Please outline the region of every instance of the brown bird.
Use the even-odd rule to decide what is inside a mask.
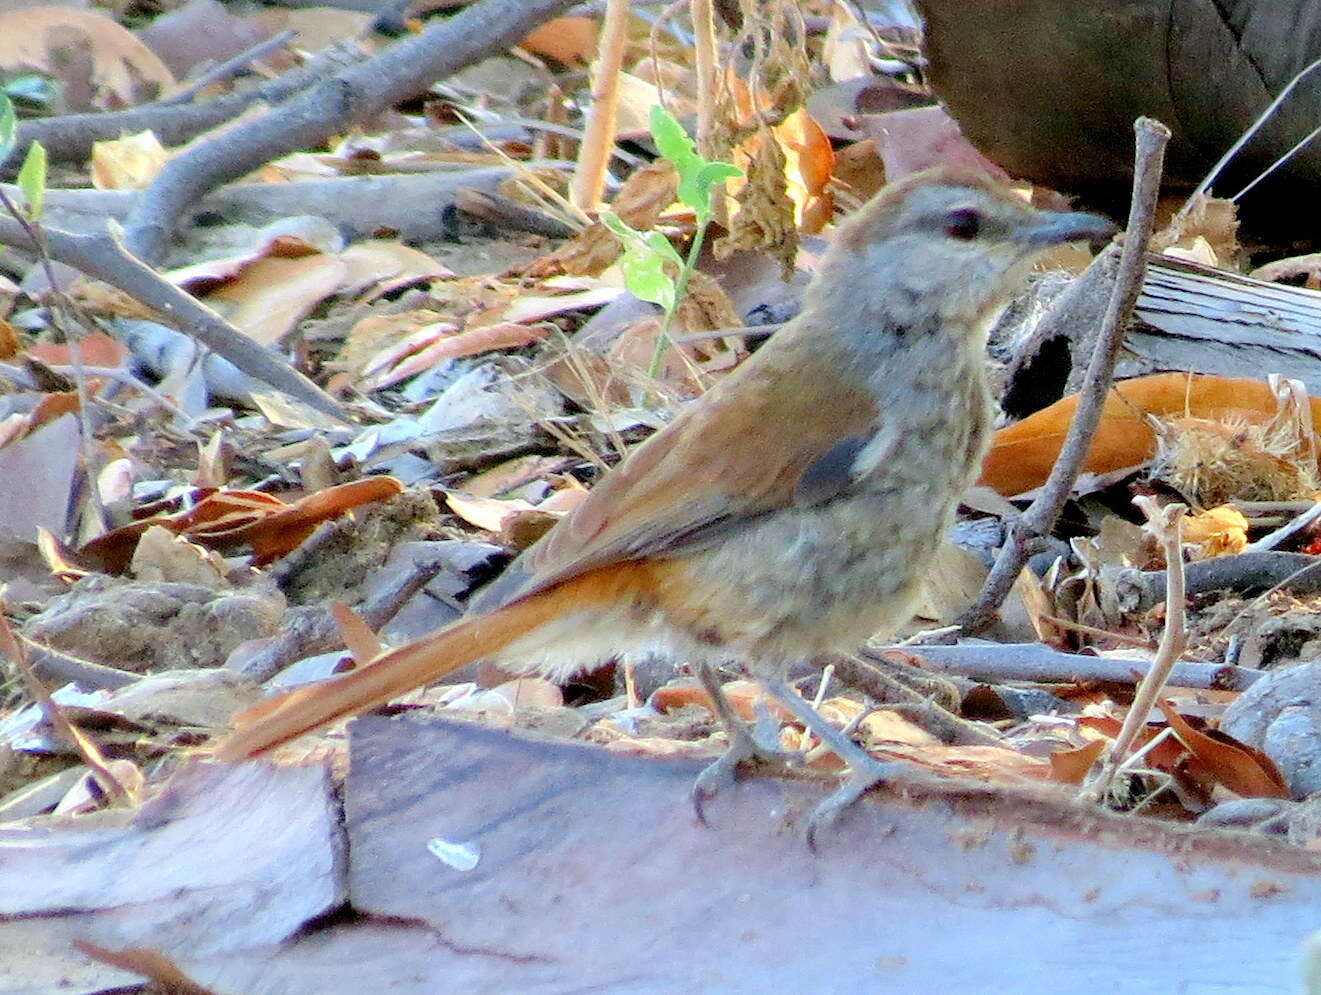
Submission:
[[[827,723],[783,681],[791,662],[854,649],[906,622],[924,569],[981,463],[992,420],[984,369],[987,326],[1018,286],[1038,251],[1063,242],[1104,238],[1114,226],[1094,214],[1042,212],[990,181],[963,171],[936,170],[893,183],[838,228],[798,315],[760,350],[602,479],[585,501],[519,558],[458,622],[340,677],[280,694],[239,715],[235,731],[217,747],[219,757],[232,760],[260,752],[344,716],[376,706],[478,659],[492,659],[508,672],[564,680],[619,657],[660,651],[696,663],[708,689],[715,688],[707,663],[736,659],[849,764],[850,778],[814,815],[809,832],[901,765],[878,763]],[[730,751],[704,772],[694,791],[698,801],[747,758],[766,753],[724,708]]]

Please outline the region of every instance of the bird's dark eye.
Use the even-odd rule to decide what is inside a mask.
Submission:
[[[981,217],[976,210],[969,208],[951,210],[946,217],[946,230],[948,235],[959,240],[971,240],[977,237],[981,228]]]

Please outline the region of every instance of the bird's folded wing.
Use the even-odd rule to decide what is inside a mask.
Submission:
[[[686,552],[765,513],[794,505],[799,484],[808,468],[837,450],[841,441],[870,435],[878,420],[870,393],[843,385],[838,370],[813,369],[815,362],[802,363],[802,350],[794,351],[800,365],[785,369],[776,356],[757,355],[634,453],[595,487],[587,499],[519,559],[472,604],[476,611],[487,611],[610,563]],[[827,411],[820,408],[820,389],[806,390],[813,377],[827,376],[840,385]]]

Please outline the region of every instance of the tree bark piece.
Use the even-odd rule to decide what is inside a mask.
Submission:
[[[338,995],[363,991],[626,991],[633,993],[862,990],[879,995],[1095,988],[1099,977],[1130,995],[1209,989],[1265,995],[1295,992],[1297,945],[1313,929],[1321,888],[1321,859],[1302,850],[1231,832],[1190,832],[1136,817],[1080,810],[1051,788],[1008,789],[957,781],[944,790],[893,787],[876,792],[848,811],[812,856],[796,829],[832,780],[744,778],[710,803],[711,827],[696,825],[687,792],[699,765],[625,756],[579,745],[532,740],[457,722],[372,716],[352,723],[350,771],[345,793],[352,919],[313,929],[280,948],[207,959],[186,951],[177,960],[192,978],[220,992]],[[1142,956],[1142,952],[1177,948],[1178,957]]]

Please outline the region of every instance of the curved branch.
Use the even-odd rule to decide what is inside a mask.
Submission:
[[[198,300],[172,284],[132,255],[111,235],[75,234],[45,227],[41,232],[42,246],[51,258],[111,285],[160,314],[191,337],[199,341],[249,375],[333,417],[343,420],[347,417],[338,402],[272,352],[251,340]],[[28,234],[16,220],[0,217],[0,243],[38,251]]]
[[[514,45],[533,28],[574,5],[577,0],[482,0],[459,13],[306,90],[258,119],[234,127],[213,140],[200,143],[169,162],[143,196],[128,221],[126,243],[132,254],[151,263],[160,259],[182,212],[193,202],[220,185],[248,173],[276,157],[318,145],[346,125],[419,93],[431,82]]]
[[[338,53],[333,57],[328,55],[253,88],[199,103],[177,104],[159,102],[118,111],[66,115],[25,120],[18,124],[15,144],[6,162],[16,167],[33,141],[41,141],[51,162],[81,162],[87,159],[95,142],[120,138],[125,135],[150,129],[164,145],[178,145],[237,117],[252,105],[263,102],[278,103],[307,88],[315,82],[341,70],[351,55]]]

